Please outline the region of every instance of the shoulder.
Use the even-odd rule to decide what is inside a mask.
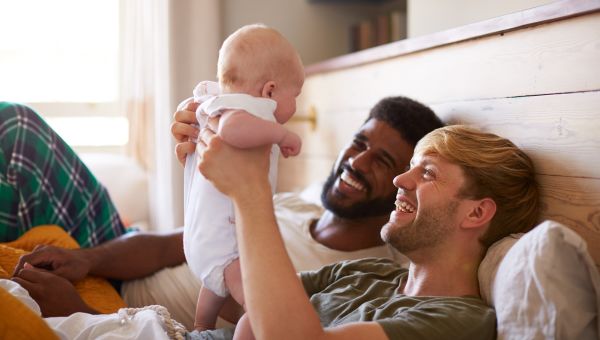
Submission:
[[[16,110],[18,106],[19,107],[23,107],[24,106],[16,103],[0,101],[0,111],[9,110]]]
[[[20,115],[27,115],[34,114],[37,118],[37,115],[33,109],[23,104],[11,102],[6,102],[0,101],[0,114],[2,115],[3,121],[9,118],[17,117],[15,116]]]
[[[308,202],[301,197],[298,193],[292,192],[280,192],[275,194],[274,193],[273,199],[274,203],[279,204],[309,204],[309,202]]]
[[[323,208],[315,203],[305,200],[300,194],[292,192],[286,192],[282,193],[276,193],[273,197],[273,201],[275,208],[276,214],[290,212],[297,213],[322,214]]]
[[[394,316],[376,321],[381,325],[388,337],[393,338],[413,338],[420,337],[430,339],[446,339],[450,338],[465,339],[495,339],[495,328],[496,320],[494,310],[486,305],[481,299],[474,297],[416,297],[400,296],[390,305],[398,305]]]
[[[327,270],[334,276],[340,277],[353,276],[368,276],[377,279],[395,278],[406,273],[407,269],[402,267],[401,265],[389,258],[369,257],[367,258],[341,261],[324,267],[323,269]]]
[[[360,259],[354,260],[349,260],[341,262],[340,264],[347,269],[352,269],[356,268],[358,269],[362,268],[366,268],[372,271],[376,270],[385,271],[407,271],[401,265],[393,260],[388,258],[372,257]]]

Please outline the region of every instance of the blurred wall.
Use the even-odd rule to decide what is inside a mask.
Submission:
[[[225,37],[243,25],[259,22],[278,29],[281,33],[289,39],[299,52],[305,65],[348,53],[349,49],[349,27],[364,18],[374,16],[391,7],[405,9],[405,1],[390,1],[382,5],[356,4],[346,4],[340,1],[334,1],[330,3],[312,3],[307,0],[251,0],[222,0],[223,10],[223,22],[222,29]]]
[[[174,154],[174,148],[175,142],[170,132],[170,124],[178,103],[192,95],[193,88],[199,80],[215,79],[217,56],[216,52],[221,44],[221,6],[219,0],[178,0],[168,2],[168,59],[169,63],[167,73],[164,77],[166,84],[161,84],[168,97],[163,100],[169,104],[164,106],[164,112],[157,112],[156,125],[156,177],[152,184],[151,206],[155,211],[156,217],[152,219],[153,228],[160,230],[165,230],[183,225],[183,168],[177,160]]]
[[[408,0],[407,9],[407,17],[408,25],[407,32],[408,38],[424,35],[492,18],[554,2],[554,0],[505,0],[501,1],[493,0]]]

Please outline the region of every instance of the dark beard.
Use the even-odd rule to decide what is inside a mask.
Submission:
[[[357,202],[349,206],[343,206],[336,204],[335,197],[329,197],[329,194],[336,180],[341,174],[343,171],[344,166],[340,166],[337,171],[333,170],[330,174],[323,187],[321,198],[322,205],[337,216],[342,218],[353,219],[380,216],[388,214],[393,210],[396,197],[395,193],[386,198],[379,198]],[[361,178],[362,176],[351,169],[349,169],[356,177]],[[336,195],[332,191],[331,196]],[[368,187],[367,192],[370,191]]]

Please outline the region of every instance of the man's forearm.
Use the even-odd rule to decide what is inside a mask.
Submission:
[[[236,221],[245,297],[246,309],[251,320],[254,334],[257,338],[317,339],[323,332],[318,317],[311,305],[297,276],[291,261],[288,257],[274,217],[270,188],[267,186],[250,189],[250,194],[233,200],[236,211]],[[289,306],[294,306],[294,323],[285,323],[289,315]]]
[[[185,261],[182,238],[184,233],[181,229],[168,234],[136,233],[127,234],[97,247],[82,250],[83,255],[90,261],[90,274],[110,278],[125,280],[140,278],[151,274],[163,268],[178,265]]]

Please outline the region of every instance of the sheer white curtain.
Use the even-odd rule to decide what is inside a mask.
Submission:
[[[154,148],[154,139],[150,137],[154,129],[153,115],[157,110],[157,95],[169,98],[169,93],[160,93],[156,85],[169,79],[158,79],[166,76],[160,72],[168,65],[168,54],[159,53],[161,49],[167,50],[168,46],[161,33],[168,24],[165,13],[159,10],[164,7],[163,0],[129,0],[120,2],[121,10],[121,38],[120,45],[121,71],[121,105],[128,118],[130,140],[127,146],[127,153],[138,161],[145,170],[152,170],[154,166],[154,158],[152,152]]]
[[[166,230],[183,225],[182,168],[174,156],[174,141],[170,133],[170,126],[177,103],[190,95],[195,82],[208,78],[213,79],[216,72],[216,56],[221,41],[220,26],[220,0],[127,0],[122,2],[122,26],[123,38],[121,44],[122,86],[121,90],[123,107],[128,116],[130,125],[130,138],[128,151],[149,173],[150,229]]]

